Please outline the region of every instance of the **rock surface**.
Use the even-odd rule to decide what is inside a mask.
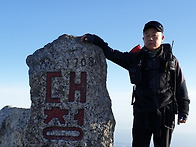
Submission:
[[[26,129],[27,123],[29,118],[29,114],[30,110],[28,109],[20,108],[16,108],[9,106],[7,106],[0,110],[0,147],[14,147],[18,146],[19,147],[23,147],[24,139],[24,133]]]
[[[68,35],[62,35],[51,43],[36,51],[31,55],[27,57],[27,64],[29,67],[29,81],[31,89],[30,91],[32,104],[30,110],[4,107],[0,113],[1,126],[0,141],[0,145],[7,145],[4,143],[10,143],[10,146],[24,146],[57,147],[113,147],[113,137],[115,122],[111,107],[111,102],[106,87],[107,66],[103,51],[98,47],[88,43],[81,43],[80,38]],[[13,137],[7,137],[11,135]]]

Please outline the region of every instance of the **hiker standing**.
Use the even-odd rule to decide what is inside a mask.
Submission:
[[[162,44],[164,37],[163,32],[163,28],[162,24],[156,21],[151,21],[146,23],[143,29],[143,35],[144,47],[136,46],[132,51],[128,52],[120,52],[120,51],[111,49],[101,38],[95,35],[87,34],[80,39],[84,42],[89,42],[99,46],[103,51],[107,59],[108,59],[121,66],[129,71],[131,83],[134,84],[132,101],[133,107],[133,114],[134,116],[132,132],[133,139],[132,144],[133,147],[149,147],[152,134],[153,136],[154,147],[169,147],[170,145],[172,133],[175,125],[175,114],[178,114],[178,124],[186,122],[188,116],[190,99],[189,101],[185,80],[180,67],[177,59],[172,53],[172,47],[168,44]]]

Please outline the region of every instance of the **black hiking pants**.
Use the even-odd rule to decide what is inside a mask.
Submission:
[[[135,110],[134,111],[134,119],[132,132],[133,138],[132,147],[149,147],[150,145],[150,141],[153,134],[153,137],[154,147],[169,147],[170,145],[172,134],[174,126],[175,114],[172,114],[167,111],[166,108],[162,108],[161,110],[153,111],[155,112],[145,113],[141,113]]]

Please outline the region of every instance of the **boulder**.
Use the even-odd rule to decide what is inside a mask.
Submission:
[[[106,60],[101,49],[98,47],[89,43],[82,43],[78,37],[67,35],[62,35],[57,39],[42,48],[37,50],[31,55],[27,57],[27,64],[29,67],[29,78],[31,98],[32,103],[31,106],[29,118],[24,137],[24,146],[56,147],[66,146],[67,147],[113,147],[113,137],[115,122],[111,107],[111,101],[106,87],[107,69]]]
[[[5,106],[4,108],[0,110],[0,147],[14,147],[18,146],[19,147],[23,147],[24,139],[24,133],[26,129],[27,123],[28,123],[30,110],[29,109],[19,108],[9,106]]]

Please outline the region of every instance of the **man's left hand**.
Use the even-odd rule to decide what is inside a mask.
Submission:
[[[178,116],[178,125],[181,123],[186,123],[188,116],[186,113],[179,113]]]

